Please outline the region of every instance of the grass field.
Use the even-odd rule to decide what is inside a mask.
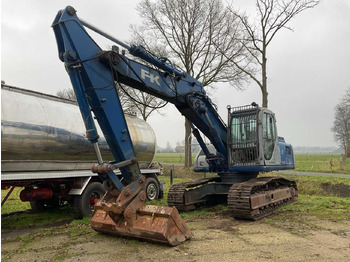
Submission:
[[[14,190],[1,208],[1,214],[3,214],[20,211],[26,210],[31,208],[29,202],[21,202],[19,198],[20,193],[23,188],[19,187],[18,187],[14,189]],[[10,191],[8,190],[1,190],[1,200],[3,200],[8,192]]]
[[[242,231],[247,230],[246,242],[252,247],[252,241],[259,243],[254,249],[264,244],[279,247],[284,243],[288,242],[285,252],[297,252],[300,248],[296,243],[302,241],[300,245],[309,245],[318,247],[325,239],[332,238],[325,245],[330,246],[333,251],[332,256],[339,253],[333,246],[332,241],[342,247],[349,246],[345,240],[349,237],[350,205],[350,179],[334,177],[321,177],[282,175],[288,179],[295,180],[298,186],[299,197],[297,202],[282,207],[268,217],[256,222],[239,221],[230,216],[226,204],[204,207],[193,211],[179,213],[194,233],[193,240],[188,241],[173,249],[132,239],[122,238],[113,238],[96,233],[90,228],[90,218],[76,219],[73,208],[69,206],[54,210],[36,214],[29,212],[30,205],[19,200],[20,187],[16,189],[2,208],[1,228],[2,234],[2,261],[64,261],[71,258],[76,258],[70,261],[100,260],[102,255],[109,254],[114,258],[128,252],[124,260],[130,260],[130,255],[138,252],[143,248],[148,262],[150,256],[148,252],[155,253],[159,256],[173,252],[177,260],[186,261],[191,246],[198,243],[198,250],[205,250],[204,246],[208,246],[208,242],[213,241],[208,235],[217,236],[217,241],[224,239],[223,243],[229,243],[229,245],[219,245],[220,253],[232,251],[232,241],[244,237]],[[194,172],[181,166],[174,166],[174,183],[180,183],[202,177],[204,174]],[[164,199],[148,202],[148,204],[167,206],[167,193],[170,187],[170,165],[164,165],[164,175],[158,178],[165,183]],[[316,257],[317,261],[342,261],[344,260],[328,260],[326,256]],[[305,242],[307,237],[316,238],[315,242]],[[187,253],[182,259],[177,258],[182,251]],[[255,259],[249,260],[260,261],[262,256],[258,255]],[[139,253],[136,261],[144,260]],[[268,261],[280,261],[280,257],[277,257]],[[7,191],[2,190],[2,200]],[[119,246],[122,252],[114,252]],[[261,176],[274,175],[270,172]],[[18,211],[26,211],[22,213],[11,213]],[[260,235],[267,238],[261,240]],[[276,245],[276,239],[281,242]],[[211,249],[217,245],[211,244]],[[309,254],[309,248],[304,253]],[[108,248],[109,244],[114,248]]]
[[[298,186],[299,200],[297,204],[285,207],[288,211],[290,209],[299,212],[309,212],[310,214],[322,217],[331,217],[335,216],[341,219],[350,219],[350,185],[350,179],[334,177],[317,177],[307,176],[281,175],[288,179],[295,180]],[[18,228],[42,225],[66,221],[72,221],[76,218],[72,207],[66,207],[59,210],[53,210],[38,214],[27,213],[16,215],[16,219],[11,218],[7,219],[6,217],[2,218],[2,229]],[[5,214],[19,211],[30,210],[30,205],[26,202],[20,202],[19,195],[21,188],[17,188],[10,197],[2,208],[0,213]],[[196,173],[189,169],[179,166],[175,166],[174,173],[174,184],[200,178],[209,174]],[[182,217],[187,218],[206,217],[204,216],[227,211],[227,205],[223,204],[215,207],[210,207],[190,212],[185,212],[181,213]],[[167,193],[170,187],[170,166],[164,166],[164,176],[160,176],[159,179],[165,182],[164,199],[153,201],[150,204],[167,206]],[[7,191],[2,190],[2,200]],[[275,174],[268,173],[261,176],[270,176]]]
[[[339,179],[320,177],[295,177],[286,175],[286,178],[297,180],[299,191],[299,197],[298,202],[285,206],[277,210],[274,215],[266,220],[269,224],[283,226],[285,221],[295,224],[301,222],[305,225],[305,221],[298,221],[300,219],[311,216],[319,219],[333,221],[350,221],[350,180],[346,179]],[[1,231],[4,233],[14,230],[36,227],[43,228],[54,225],[66,225],[67,234],[80,234],[81,226],[89,224],[89,218],[79,219],[75,219],[73,208],[69,207],[59,209],[36,214],[28,212],[7,217],[2,215]],[[215,206],[203,207],[194,211],[186,212],[181,212],[181,217],[187,220],[218,217],[227,214],[228,210],[226,204],[221,204]],[[147,204],[167,206],[166,198],[170,185],[169,176],[164,176],[159,179],[165,182],[165,194],[162,200],[153,201]],[[18,207],[18,211],[28,209],[25,205],[20,204],[20,200],[13,198],[9,202]],[[343,186],[343,192],[348,197],[338,197],[338,192],[333,190]],[[190,180],[183,178],[175,178],[174,183],[184,182]],[[334,187],[330,189],[329,185]],[[87,231],[89,229],[84,227]]]
[[[340,154],[295,154],[295,161],[296,171],[317,172],[328,172],[339,173],[350,174],[350,159],[347,158],[342,171],[341,169],[340,162]],[[155,161],[161,162],[176,163],[184,163],[184,153],[157,153],[155,157]],[[333,167],[331,170],[330,166],[330,162],[332,158]],[[192,154],[192,158],[193,160],[196,154]]]
[[[341,173],[350,174],[350,160],[348,157],[344,164],[343,170],[341,170],[340,159],[340,154],[295,154],[295,164],[296,166],[295,171],[322,172],[328,172]],[[333,163],[333,168],[331,169],[330,161]]]
[[[185,161],[185,153],[156,153],[154,161],[159,162],[180,163],[184,163]],[[193,161],[196,155],[194,152],[192,155],[192,161]]]
[[[297,182],[300,197],[298,204],[285,208],[296,210],[296,212],[303,212],[305,211],[315,213],[319,212],[322,217],[335,214],[342,218],[346,217],[350,220],[350,205],[345,203],[350,203],[350,179],[343,178],[300,176],[285,175],[284,176]],[[33,214],[29,212],[16,215],[16,219],[10,218],[2,217],[2,229],[17,228],[35,226],[66,221],[75,221],[74,210],[70,207],[66,207],[62,209],[50,211],[39,214]],[[329,159],[333,157],[334,167],[333,172],[346,173],[350,173],[350,159],[347,160],[344,170],[340,170],[336,163],[340,155],[296,155],[296,170],[307,171],[332,172],[329,168]],[[1,215],[21,211],[30,210],[30,206],[28,202],[21,202],[19,198],[19,194],[22,188],[16,188],[5,204],[1,209]],[[195,173],[190,169],[179,166],[175,166],[174,173],[174,183],[179,183],[200,178],[204,176],[212,176],[212,174]],[[213,208],[203,209],[193,212],[185,212],[181,214],[184,217],[200,217],[212,214],[216,212],[223,212],[227,209],[227,205],[220,205]],[[157,201],[153,201],[152,204],[159,205],[167,205],[167,193],[170,187],[170,165],[163,165],[164,175],[159,178],[165,182],[165,186],[164,199]],[[156,160],[161,162],[182,163],[183,159],[183,154],[170,153],[164,154],[157,154]],[[3,199],[8,191],[2,189],[1,194]]]
[[[96,233],[91,228],[87,217],[81,220],[75,220],[71,208],[67,207],[52,211],[39,214],[26,213],[9,216],[2,216],[2,248],[1,253],[2,261],[111,261],[115,259],[133,261],[150,261],[162,259],[168,261],[229,261],[236,260],[238,252],[241,252],[241,260],[264,261],[349,261],[344,256],[349,251],[350,215],[350,179],[327,177],[297,177],[285,175],[287,178],[296,179],[299,187],[299,201],[276,210],[274,214],[261,220],[253,222],[234,219],[229,215],[226,204],[202,208],[189,212],[182,212],[181,216],[189,227],[194,235],[191,240],[173,248],[130,238],[116,237]],[[170,178],[167,170],[164,175],[159,178],[165,182],[165,199],[158,201],[154,201],[149,204],[166,205],[166,195],[170,185]],[[332,189],[337,188],[344,188],[340,191],[347,192],[348,197],[339,197]],[[175,175],[183,176],[185,172],[184,168],[176,166]],[[173,183],[186,182],[190,178],[175,178]],[[12,198],[14,206],[20,200]],[[229,254],[221,259],[217,258],[222,254]],[[265,252],[273,247],[272,253]],[[288,258],[284,260],[286,254],[290,254]],[[189,174],[194,177],[199,174]],[[213,255],[208,259],[209,253]],[[276,254],[273,258],[270,254]],[[165,258],[174,258],[169,260]]]

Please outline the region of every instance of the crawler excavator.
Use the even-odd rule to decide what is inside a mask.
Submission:
[[[275,208],[297,200],[297,188],[295,182],[278,177],[256,177],[261,172],[294,168],[293,147],[277,135],[275,116],[271,111],[255,104],[239,107],[228,107],[228,124],[224,123],[200,82],[188,74],[175,68],[167,58],[154,55],[141,46],[129,46],[78,17],[74,8],[69,6],[59,11],[52,25],[56,38],[59,57],[70,77],[84,121],[88,138],[94,146],[97,155],[98,163],[91,168],[102,180],[107,193],[95,206],[94,213],[91,219],[91,226],[95,231],[122,236],[129,236],[152,241],[164,243],[174,246],[190,238],[192,233],[182,220],[177,210],[190,210],[201,204],[221,196],[227,196],[228,207],[233,217],[255,220],[270,214]],[[170,188],[168,195],[168,207],[161,206],[145,205],[145,192],[141,189],[145,179],[140,172],[134,149],[117,92],[117,85],[126,85],[148,93],[174,105],[192,124],[193,133],[200,145],[208,165],[196,167],[195,171],[216,173],[217,177],[200,179],[192,182],[174,185]],[[98,137],[93,117],[97,119],[103,133],[115,160],[108,163],[104,163],[97,143]],[[86,27],[116,43],[110,50],[103,51],[88,34]],[[204,134],[215,148],[215,152],[210,151],[203,139]],[[118,167],[122,175],[122,179],[118,179],[113,172]],[[126,49],[130,55],[126,55]]]

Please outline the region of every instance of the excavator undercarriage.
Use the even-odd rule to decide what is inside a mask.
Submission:
[[[250,220],[257,220],[269,215],[276,209],[284,205],[297,201],[298,193],[296,183],[292,181],[279,177],[264,177],[254,178],[244,182],[234,184],[221,181],[220,177],[205,178],[186,183],[175,184],[170,189],[168,193],[168,206],[174,206],[180,211],[187,211],[195,209],[196,206],[205,204],[211,200],[218,199],[219,195],[227,197],[227,201],[229,213],[235,218]]]

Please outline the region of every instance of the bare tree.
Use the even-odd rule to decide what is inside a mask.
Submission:
[[[140,114],[143,120],[147,121],[148,118],[152,113],[157,112],[162,115],[165,114],[161,110],[167,103],[156,97],[146,93],[133,88],[123,85],[121,86],[117,86],[118,95],[124,112],[135,114]]]
[[[245,32],[245,37],[241,41],[246,51],[250,53],[254,65],[252,64],[247,65],[246,60],[243,64],[238,60],[232,62],[244,73],[257,83],[261,90],[262,96],[262,107],[268,107],[267,52],[269,46],[278,31],[283,28],[293,30],[287,26],[288,22],[298,14],[307,9],[315,7],[321,1],[317,0],[256,0],[257,15],[255,21],[251,21],[247,15],[230,7],[231,13],[240,20]]]
[[[174,65],[202,82],[203,86],[211,86],[215,83],[220,82],[230,82],[239,88],[244,80],[244,75],[240,70],[236,70],[231,62],[241,58],[241,44],[234,39],[239,38],[240,32],[236,19],[224,6],[220,0],[159,0],[155,1],[143,0],[138,7],[138,10],[143,22],[141,26],[132,26],[134,38],[155,54],[165,53],[168,58],[172,60]],[[188,167],[192,165],[191,153],[189,155],[191,142],[189,138],[191,133],[191,126],[187,119],[185,125],[185,166]]]
[[[74,90],[70,88],[66,88],[68,89],[64,89],[57,92],[56,95],[59,97],[72,100],[76,101],[76,96]]]
[[[331,129],[334,134],[334,138],[339,144],[344,151],[344,156],[346,156],[350,157],[350,88],[348,88],[345,95],[342,99],[340,103],[335,107],[335,117],[332,129]]]
[[[160,114],[164,114],[159,110],[164,107],[166,103],[159,99],[151,95],[123,85],[122,87],[118,86],[116,87],[121,104],[124,112],[131,114],[140,115],[146,121],[151,114],[156,111]],[[64,89],[57,92],[56,95],[59,97],[76,101],[76,96],[73,89],[67,88],[69,89]]]
[[[134,115],[140,116],[146,121],[151,114],[155,112],[159,113],[160,115],[164,115],[164,113],[161,109],[167,104],[162,100],[149,94],[127,86],[119,83],[115,85],[118,93],[119,99],[124,112]],[[134,44],[141,44],[139,39],[135,38],[133,41]],[[134,57],[132,59],[138,60],[143,63],[146,63],[138,58]],[[112,49],[113,47],[109,45],[109,49]]]

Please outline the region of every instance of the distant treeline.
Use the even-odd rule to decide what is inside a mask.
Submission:
[[[292,148],[294,148],[294,153],[299,154],[316,153],[317,155],[317,153],[321,154],[326,153],[342,153],[342,150],[336,147],[311,147],[297,146]]]
[[[299,146],[295,146],[297,147],[293,147],[295,155],[296,154],[340,154],[344,151],[336,147],[313,147]],[[173,147],[168,142],[166,147],[157,147],[157,152],[160,153],[183,153],[184,151],[184,146],[179,144],[179,142],[177,146]],[[199,145],[197,144],[193,144],[192,147],[192,153],[197,153],[200,149]]]

